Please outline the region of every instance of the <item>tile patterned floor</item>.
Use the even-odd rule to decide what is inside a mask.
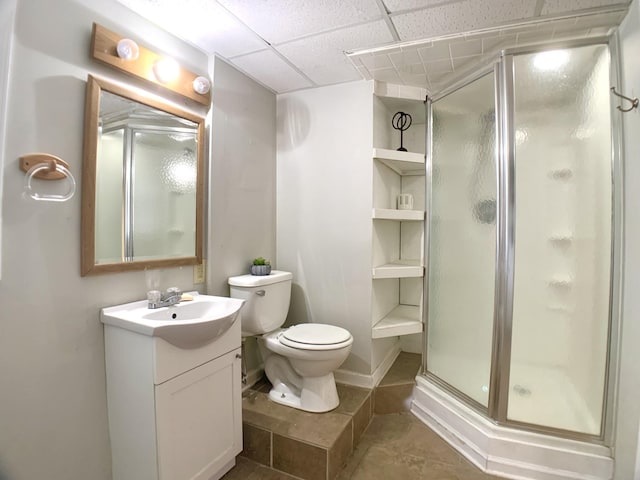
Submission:
[[[482,472],[467,461],[428,427],[406,410],[420,363],[420,355],[402,353],[373,393],[373,399],[375,416],[364,431],[369,416],[356,423],[358,416],[354,416],[354,436],[358,432],[359,442],[335,480],[487,480],[500,478]],[[335,411],[320,416],[298,411],[271,402],[265,397],[270,387],[258,384],[255,391],[245,396],[243,414],[247,423],[244,428],[261,428],[314,444],[321,445],[330,444],[334,441],[325,437],[335,430],[335,423],[365,406],[365,410],[370,408],[368,391],[363,393],[360,389],[338,385],[341,404]],[[237,457],[237,464],[222,480],[295,480],[299,478],[264,466],[270,463],[251,449],[257,445],[256,441],[245,442],[246,455]],[[307,470],[303,471],[288,470],[294,473],[311,478],[311,458],[304,454]],[[252,458],[264,464],[257,463],[246,458],[247,453]],[[335,469],[329,473],[332,479],[336,474]],[[246,435],[247,440],[256,439],[251,435]],[[259,444],[259,450],[270,451]]]
[[[470,463],[430,429],[409,412],[375,416],[349,461],[336,480],[383,480],[395,478],[405,480],[487,480],[500,478],[482,472]]]
[[[471,464],[410,413],[406,412],[397,414],[379,415],[375,416],[347,464],[338,476],[336,480],[387,480],[391,479],[414,480],[487,480],[500,478],[482,472]],[[294,480],[298,478],[271,469],[253,462],[243,457],[238,457],[236,466],[222,480]]]

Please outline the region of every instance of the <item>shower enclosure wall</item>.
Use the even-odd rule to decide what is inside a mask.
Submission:
[[[427,206],[426,239],[427,249],[425,377],[431,384],[499,425],[606,445],[610,436],[606,420],[613,402],[608,400],[609,378],[613,378],[610,346],[615,335],[618,295],[617,264],[620,212],[620,175],[613,133],[609,86],[614,78],[608,39],[562,45],[561,49],[542,51],[532,49],[504,52],[496,63],[426,103],[429,128],[427,143]]]

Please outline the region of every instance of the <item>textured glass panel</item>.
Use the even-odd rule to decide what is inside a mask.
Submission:
[[[515,57],[515,262],[513,328],[508,416],[512,420],[599,435],[603,403],[608,337],[611,239],[611,154],[609,96],[609,58],[606,46],[587,46],[544,55],[527,54]]]
[[[162,132],[136,132],[134,138],[134,176],[133,180],[134,230],[134,259],[165,257],[182,257],[194,255],[195,250],[196,160],[196,134],[190,133],[168,135]]]
[[[428,325],[427,370],[486,407],[488,400],[493,323],[496,229],[496,177],[494,77],[492,73],[433,103],[433,136],[430,229]]]

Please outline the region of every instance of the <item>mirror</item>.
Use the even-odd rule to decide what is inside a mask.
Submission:
[[[197,264],[202,263],[203,206],[204,119],[188,111],[111,82],[89,76],[86,101],[82,201],[82,242],[81,275]]]

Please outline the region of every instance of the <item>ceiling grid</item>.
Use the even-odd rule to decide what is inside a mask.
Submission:
[[[280,93],[363,79],[371,79],[422,87],[433,93],[443,88],[462,71],[508,47],[547,41],[605,35],[621,23],[630,0],[296,0],[180,0],[117,0],[171,33],[210,54],[218,55],[272,91]]]

